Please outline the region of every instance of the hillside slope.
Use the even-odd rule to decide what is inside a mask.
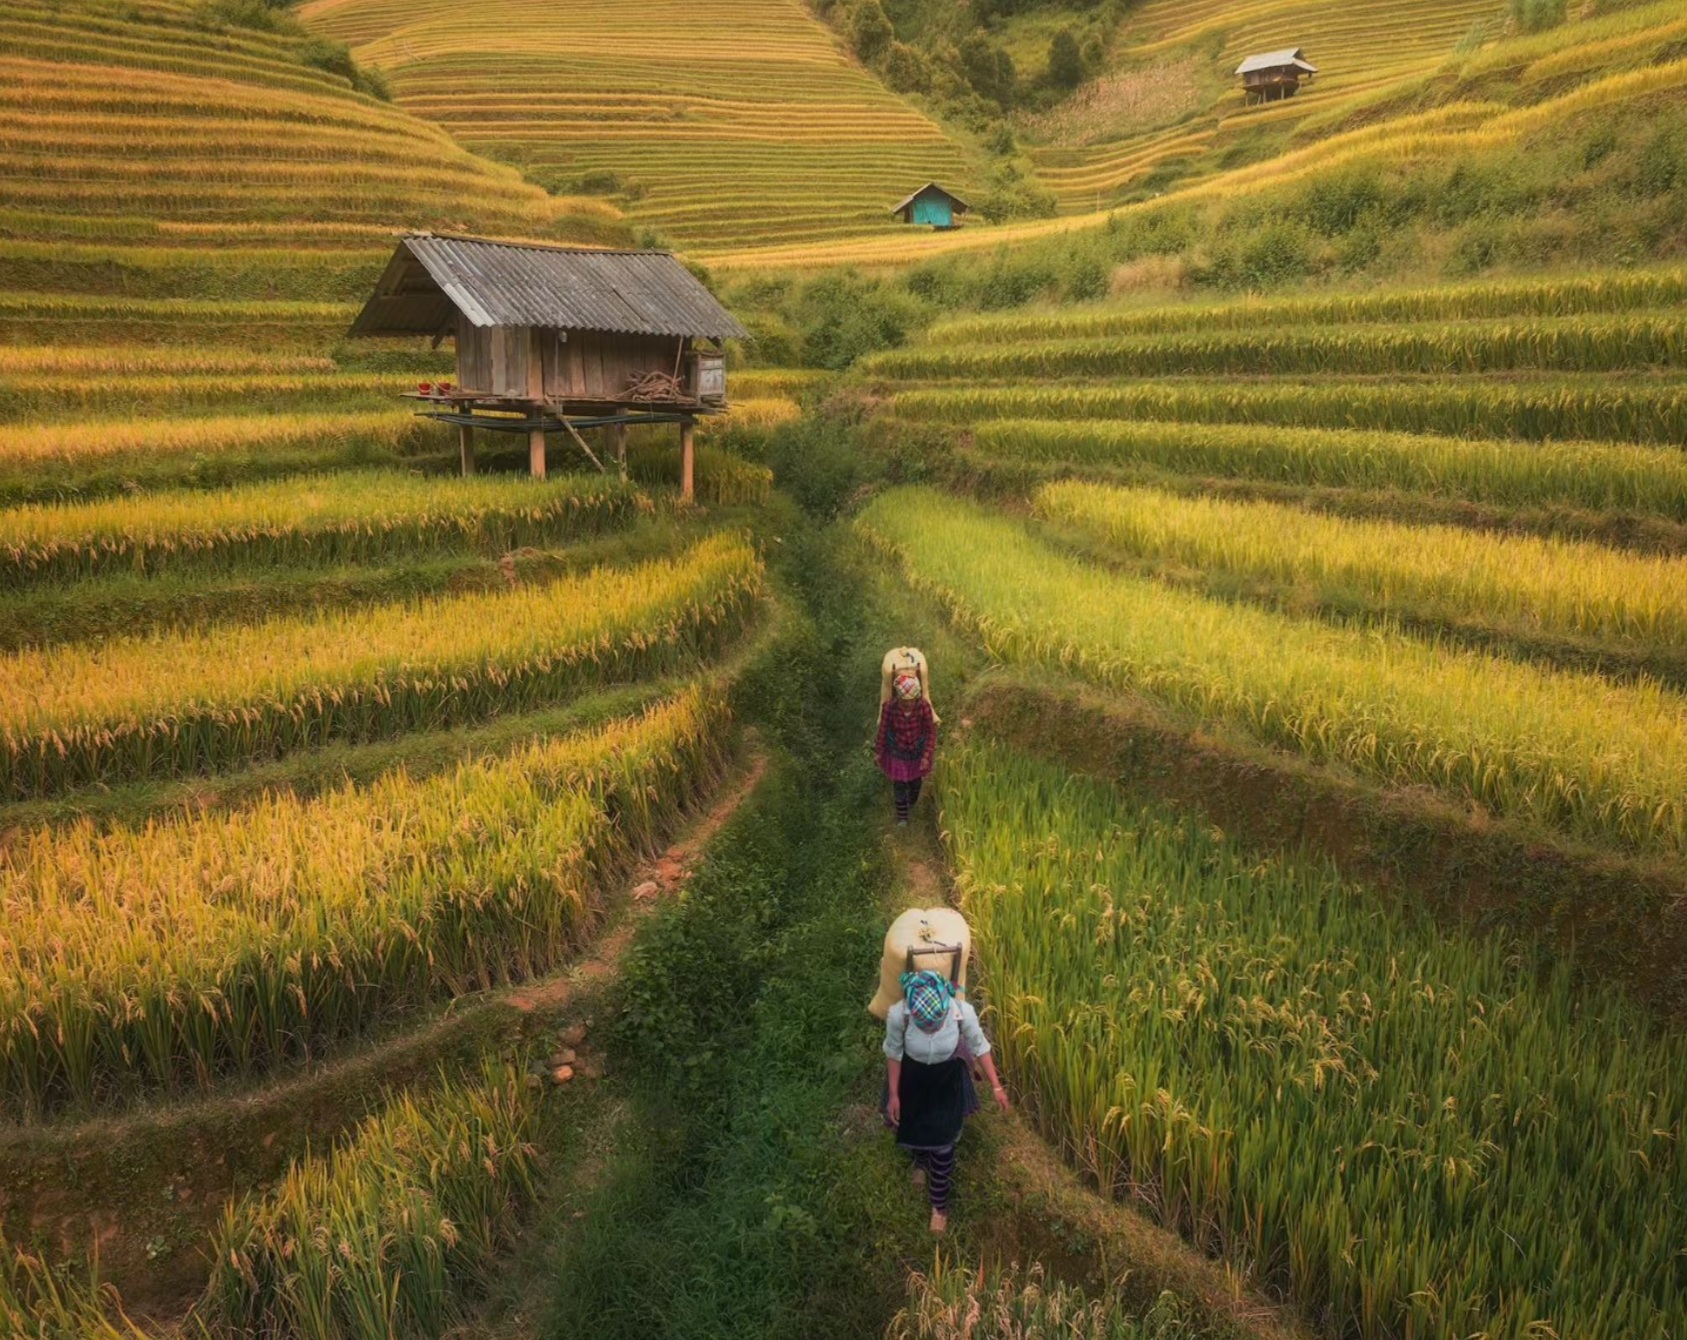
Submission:
[[[535,0],[500,0],[477,9],[473,27],[464,27],[460,8],[440,0],[311,0],[300,12],[313,29],[352,44],[358,60],[386,72],[401,106],[442,126],[472,150],[521,165],[533,176],[566,190],[588,187],[622,195],[629,216],[678,244],[740,245],[890,230],[889,206],[931,178],[967,191],[977,172],[971,158],[939,126],[894,96],[839,50],[832,36],[795,0],[749,0],[726,9],[608,0],[558,7]]]
[[[347,300],[358,296],[400,228],[421,227],[612,241],[625,235],[614,210],[599,201],[557,201],[510,169],[476,159],[435,128],[353,86],[359,73],[332,44],[309,36],[286,17],[165,0],[76,0],[68,5],[19,0],[0,11],[0,289],[162,297],[276,297]]]
[[[1019,255],[1024,264],[1055,267],[1083,254],[1099,265],[1177,253],[1192,271],[1226,287],[1270,287],[1316,275],[1371,273],[1406,279],[1436,269],[1459,277],[1500,266],[1533,269],[1555,264],[1616,263],[1675,257],[1683,246],[1678,195],[1687,185],[1687,127],[1682,118],[1687,20],[1677,3],[1656,3],[1563,25],[1541,34],[1508,36],[1445,60],[1426,73],[1316,103],[1312,96],[1237,114],[1273,137],[1225,144],[1215,131],[1163,186],[1123,168],[1115,205],[1070,216],[932,236],[909,232],[894,237],[712,254],[708,261],[720,269],[914,264],[948,253],[994,251],[1005,242],[1029,243],[1072,234]],[[1049,287],[1039,280],[1018,301]]]
[[[1255,159],[1305,119],[1340,101],[1420,82],[1451,56],[1460,44],[1500,32],[1504,7],[1493,0],[1428,0],[1411,4],[1317,0],[1271,0],[1245,5],[1149,0],[1127,22],[1115,40],[1117,67],[1078,97],[1077,104],[1047,121],[1057,131],[1031,153],[1040,178],[1057,194],[1066,213],[1101,207],[1132,186],[1155,185]],[[1303,45],[1320,74],[1291,101],[1247,107],[1231,72],[1249,54]]]

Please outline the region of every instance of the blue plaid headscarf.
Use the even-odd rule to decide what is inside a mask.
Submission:
[[[956,988],[946,975],[932,970],[923,970],[916,972],[905,972],[899,977],[910,1020],[924,1032],[931,1033],[940,1028],[947,1017],[950,1006],[956,995]]]

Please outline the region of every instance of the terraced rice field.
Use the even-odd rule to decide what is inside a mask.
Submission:
[[[1452,83],[1454,101],[1433,113],[1444,126],[1476,124],[1503,109],[1555,96],[1576,74],[1593,77],[1646,64],[1678,34],[1679,12],[1661,3],[1594,17],[1529,38],[1507,33],[1504,9],[1488,0],[1444,0],[1430,5],[1334,4],[1327,0],[1270,0],[1241,7],[1153,0],[1134,11],[1115,39],[1115,53],[1148,84],[1162,65],[1190,52],[1227,74],[1247,55],[1301,45],[1320,74],[1291,100],[1247,107],[1238,87],[1230,87],[1211,105],[1170,125],[1120,126],[1114,135],[1080,147],[1047,144],[1031,151],[1040,176],[1057,194],[1066,213],[1099,209],[1148,178],[1194,180],[1223,171],[1228,154],[1262,135],[1281,143],[1315,138],[1377,117],[1368,110],[1395,101],[1422,106],[1424,85]],[[1407,117],[1391,128],[1386,120],[1374,129],[1378,138],[1395,138],[1414,118]],[[1497,103],[1484,98],[1491,89],[1499,95]]]
[[[1101,208],[1122,191],[1175,161],[1188,164],[1188,175],[1212,171],[1221,149],[1256,127],[1298,121],[1351,97],[1416,83],[1446,61],[1475,25],[1489,24],[1497,31],[1499,10],[1490,0],[1453,0],[1407,7],[1373,0],[1341,5],[1327,0],[1271,0],[1239,7],[1208,3],[1191,5],[1152,0],[1135,10],[1115,40],[1115,47],[1151,82],[1157,64],[1191,50],[1227,74],[1247,55],[1301,45],[1321,73],[1291,101],[1246,107],[1238,89],[1229,89],[1214,107],[1170,127],[1121,127],[1117,136],[1080,148],[1049,145],[1032,150],[1039,177],[1056,192],[1066,213]]]
[[[511,1038],[437,1044],[428,1030],[525,982],[565,969],[620,907],[619,884],[710,792],[737,749],[728,695],[767,621],[760,559],[744,539],[658,508],[678,465],[635,442],[633,483],[567,471],[569,450],[553,447],[551,480],[443,477],[456,448],[393,394],[450,368],[450,353],[343,338],[402,228],[625,245],[632,235],[612,204],[553,194],[317,64],[322,43],[286,29],[231,25],[198,3],[23,0],[0,11],[0,380],[1,678],[20,691],[32,663],[81,664],[88,701],[134,689],[122,723],[81,733],[69,715],[35,735],[49,766],[0,804],[8,1014],[0,1107],[0,1334],[52,1315],[61,1335],[137,1334],[56,1272],[93,1249],[128,1297],[178,1310],[202,1287],[211,1254],[228,1265],[199,1306],[209,1325],[309,1330],[300,1282],[309,1271],[345,1268],[340,1242],[371,1244],[365,1274],[341,1282],[336,1326],[368,1323],[354,1293],[407,1333],[434,1333],[476,1287],[533,1194],[528,1139],[539,1105]],[[34,1199],[62,1182],[13,1174],[32,1139],[71,1139],[122,1109],[149,1150],[237,1094],[356,1066],[369,1045],[419,1049],[421,1068],[362,1086],[359,1103],[303,1106],[288,1130],[225,1132],[217,1151],[132,1176],[143,1200],[117,1240],[88,1239],[90,1205],[60,1212],[45,1255],[14,1255],[6,1240],[38,1248]],[[767,496],[768,472],[708,444],[699,449],[698,494],[705,503],[753,504]],[[758,423],[789,417],[792,383],[742,381]],[[336,1235],[326,1259],[300,1256],[305,1226]],[[186,1210],[162,1184],[179,1171],[203,1192]],[[245,1174],[217,1169],[258,1149],[265,1171]],[[415,1157],[422,1139],[448,1142],[455,1161]],[[0,731],[18,745],[32,729],[19,718]],[[107,745],[153,738],[122,760]],[[146,682],[174,705],[145,707]]]
[[[448,131],[460,143],[491,158],[520,163],[536,176],[566,184],[597,173],[618,183],[633,221],[687,247],[762,244],[891,231],[890,206],[927,180],[939,179],[965,195],[978,175],[976,163],[933,122],[897,98],[839,49],[834,37],[795,0],[749,0],[727,13],[683,4],[601,0],[559,8],[533,0],[500,0],[477,8],[472,26],[442,0],[403,5],[382,0],[315,0],[300,11],[313,28],[350,43],[359,59],[389,73],[400,106]]]
[[[1315,761],[1346,765],[1390,784],[1428,786],[1501,815],[1614,847],[1681,855],[1687,848],[1687,810],[1678,799],[1687,777],[1687,702],[1652,685],[1610,685],[1589,674],[1556,673],[1365,629],[1331,628],[1113,575],[1066,557],[1009,521],[916,489],[884,496],[862,515],[863,535],[999,660],[1049,669],[1066,668],[1109,689],[1137,691]]]
[[[1503,943],[1445,931],[1313,860],[1260,855],[1189,814],[996,744],[964,748],[944,773],[943,822],[991,986],[999,1033],[1039,1127],[1101,1182],[1204,1245],[1242,1257],[1348,1336],[1569,1336],[1661,1340],[1674,1334],[1687,1299],[1673,1253],[1685,1226],[1687,1165],[1680,1155],[1687,1061],[1679,1034],[1654,1031],[1626,1000],[1578,987],[1563,969],[1538,975]],[[1563,1240],[1568,1223],[1587,1226],[1573,1250]]]
[[[877,411],[873,439],[917,456],[956,492],[904,487],[879,494],[855,521],[868,548],[996,669],[968,706],[978,728],[943,767],[943,824],[1009,1056],[1039,1127],[1083,1170],[1208,1251],[1246,1262],[1333,1334],[1673,1339],[1685,1304],[1673,1256],[1684,1171],[1679,1019],[1649,1017],[1638,1002],[1681,958],[1664,906],[1638,895],[1647,877],[1682,888],[1687,714],[1678,624],[1687,536],[1687,429],[1675,337],[1686,317],[1677,269],[1167,306],[1119,305],[955,319],[857,374]],[[1495,898],[1480,844],[1504,832],[1519,893]],[[1611,862],[1630,873],[1597,892],[1577,874]]]
[[[24,0],[0,13],[0,114],[0,282],[14,311],[22,293],[82,292],[105,297],[163,287],[181,297],[273,297],[262,276],[265,248],[286,247],[304,297],[350,300],[377,270],[389,236],[402,227],[612,240],[621,235],[614,211],[598,201],[555,200],[511,170],[473,157],[436,128],[353,89],[344,77],[305,63],[300,37],[211,23],[191,4],[152,0],[138,6],[92,0],[50,5]],[[76,250],[82,243],[105,249],[98,259]],[[138,270],[139,287],[123,280],[124,269]],[[158,271],[191,272],[172,283]]]
[[[212,485],[306,469],[393,463],[438,448],[440,436],[393,410],[393,392],[447,364],[428,352],[336,350],[353,313],[386,259],[394,232],[420,227],[583,241],[627,241],[618,212],[600,200],[555,198],[508,167],[477,158],[435,127],[358,89],[289,18],[222,16],[187,0],[18,2],[0,13],[0,501],[45,501],[174,484]]]
[[[466,1024],[525,984],[563,972],[625,905],[619,886],[709,795],[738,751],[730,699],[737,677],[764,655],[768,593],[759,554],[745,537],[660,508],[639,486],[591,473],[464,480],[412,473],[409,415],[380,410],[5,425],[0,678],[15,695],[3,747],[35,756],[0,789],[0,902],[8,911],[0,948],[0,1160],[33,1169],[26,1151],[129,1113],[138,1152],[224,1103],[236,1123],[218,1141],[270,1170],[248,1182],[207,1154],[201,1167],[134,1173],[145,1193],[129,1224],[162,1214],[168,1239],[129,1229],[101,1244],[102,1269],[131,1299],[186,1304],[211,1328],[254,1325],[313,1335],[302,1282],[331,1265],[334,1324],[362,1336],[373,1312],[433,1335],[478,1291],[536,1191],[531,1136],[542,1104],[515,1036],[480,1037]],[[61,1179],[10,1174],[0,1205],[0,1331],[51,1313],[70,1335],[136,1334],[62,1264],[86,1246],[82,1208],[63,1217],[63,1244],[16,1256],[6,1240],[30,1243],[33,1208]],[[312,356],[164,343],[0,347],[11,379],[47,369],[93,387],[125,379],[239,378],[250,359],[299,362],[296,376],[320,376]],[[307,1102],[282,1133],[242,1102],[258,1085],[342,1084],[373,1045],[421,1058],[388,1092],[362,1080],[361,1125],[336,1098]],[[699,495],[752,505],[766,496],[767,473],[713,445],[699,451]],[[156,1177],[192,1176],[205,1192],[186,1208]],[[667,494],[666,462],[639,446],[633,464]],[[768,402],[795,383],[767,378]]]
[[[1460,62],[1449,62],[1442,94],[1425,93],[1422,69],[1395,86],[1332,100],[1322,117],[1309,117],[1303,132],[1241,155],[1242,166],[1229,166],[1222,135],[1206,141],[1205,157],[1189,159],[1188,170],[1146,198],[1110,207],[1106,189],[1087,180],[1068,194],[1066,217],[1005,225],[994,230],[964,230],[939,238],[901,236],[711,250],[706,254],[716,269],[764,267],[807,269],[836,264],[899,266],[941,255],[1104,227],[1113,219],[1182,204],[1218,205],[1260,193],[1295,190],[1341,168],[1395,169],[1414,163],[1437,163],[1499,149],[1554,145],[1568,118],[1597,116],[1607,109],[1643,110],[1653,100],[1676,99],[1687,82],[1687,65],[1671,35],[1679,16],[1658,5],[1637,12],[1588,21],[1586,37],[1637,23],[1628,59],[1612,67],[1560,68],[1547,54],[1567,55],[1584,34],[1581,23],[1556,29],[1550,49],[1524,39],[1506,40],[1470,59],[1468,79],[1460,79]],[[1233,123],[1312,112],[1310,97],[1287,105],[1294,110],[1255,109],[1232,118]]]

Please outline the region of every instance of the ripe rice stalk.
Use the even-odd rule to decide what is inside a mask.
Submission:
[[[0,386],[0,425],[110,412],[166,416],[207,409],[288,412],[304,401],[372,410],[380,407],[405,386],[405,379],[392,373],[329,372],[300,371],[292,373],[140,374],[112,375],[90,379],[77,374],[29,374],[8,377]]]
[[[512,1064],[487,1062],[478,1076],[442,1082],[425,1096],[400,1095],[331,1151],[298,1160],[275,1190],[230,1205],[217,1236],[210,1284],[193,1315],[213,1335],[266,1335],[301,1340],[389,1340],[395,1336],[437,1338],[463,1317],[463,1303],[486,1292],[498,1254],[513,1244],[516,1224],[537,1199],[538,1157],[535,1145],[541,1098]]]
[[[115,1293],[90,1274],[65,1266],[56,1266],[34,1252],[13,1246],[0,1236],[0,1336],[8,1340],[148,1340],[145,1334],[123,1311]]]
[[[1388,784],[1429,786],[1460,801],[1600,845],[1680,857],[1687,843],[1687,702],[1654,684],[1615,685],[1591,674],[1558,672],[1423,642],[1390,631],[1344,628],[1220,602],[1070,560],[1011,520],[919,488],[883,494],[860,516],[859,530],[997,658],[1058,668],[1106,686],[1136,690],[1198,717],[1239,729],[1262,743],[1355,769]]]
[[[928,421],[970,423],[997,418],[1069,420],[1125,419],[1271,425],[1552,441],[1596,440],[1676,446],[1687,439],[1687,385],[1673,380],[1545,378],[1507,381],[1464,379],[1386,382],[1322,379],[1299,382],[1176,381],[1094,385],[1019,385],[924,388],[895,391],[891,403],[898,416]]]
[[[217,485],[287,474],[396,462],[440,436],[434,426],[407,412],[388,410],[372,412],[248,415],[202,418],[147,418],[33,426],[0,426],[0,504],[12,505],[126,492],[141,487]]]
[[[336,369],[331,358],[288,352],[258,351],[217,347],[125,345],[80,347],[62,345],[16,346],[0,346],[0,376],[48,375],[93,377],[163,375],[176,376],[252,373],[330,373]]]
[[[703,441],[694,447],[694,486],[699,500],[716,505],[759,505],[766,502],[772,488],[773,474],[770,469]],[[630,446],[628,454],[629,476],[643,485],[665,488],[677,486],[681,476],[680,448],[667,443],[643,442]]]
[[[1376,611],[1443,617],[1480,626],[1598,640],[1601,644],[1679,654],[1687,648],[1687,560],[1650,558],[1620,553],[1592,543],[1323,516],[1272,503],[1178,497],[1155,489],[1117,489],[1070,481],[1043,487],[1034,499],[1037,515],[1071,527],[1103,545],[1132,555],[1276,584],[1285,589],[1310,589],[1345,606],[1355,595]]]
[[[1500,280],[1348,293],[1175,305],[1062,309],[1034,313],[956,318],[933,324],[924,342],[936,346],[1084,339],[1179,332],[1315,326],[1341,326],[1369,322],[1463,322],[1510,318],[1545,318],[1601,315],[1687,305],[1687,270],[1675,267],[1653,270],[1598,271],[1553,277]]]
[[[434,598],[410,605],[282,617],[251,625],[118,638],[94,648],[70,645],[0,657],[0,799],[16,800],[57,795],[76,787],[214,771],[332,741],[361,742],[535,708],[591,686],[683,669],[715,654],[742,631],[760,602],[763,566],[742,538],[717,535],[676,558],[495,593]]]
[[[1253,375],[1398,374],[1436,376],[1513,371],[1606,372],[1648,367],[1681,368],[1687,361],[1687,324],[1678,314],[1412,325],[1408,324],[1270,327],[1226,330],[1201,329],[1152,334],[968,344],[940,340],[869,355],[860,362],[867,375],[911,380],[949,378],[1009,380],[1084,377]]]
[[[1026,1340],[1059,1337],[1063,1340],[1187,1340],[1201,1333],[1175,1294],[1166,1291],[1145,1313],[1133,1315],[1122,1291],[1105,1290],[1090,1298],[1083,1288],[1050,1278],[1040,1261],[1022,1270],[1018,1264],[987,1263],[974,1268],[965,1263],[946,1259],[940,1251],[931,1270],[910,1272],[907,1304],[891,1319],[884,1340]]]
[[[121,572],[152,574],[183,569],[215,573],[248,566],[322,566],[380,561],[395,555],[426,553],[505,553],[512,549],[588,537],[618,527],[651,507],[633,488],[602,476],[562,476],[542,482],[510,477],[428,478],[395,472],[349,472],[241,486],[220,492],[165,493],[120,500],[0,511],[0,590],[22,590],[42,583],[70,581]]]
[[[600,730],[549,738],[418,781],[400,769],[366,786],[348,785],[307,800],[280,793],[244,808],[101,832],[90,823],[28,831],[0,855],[0,901],[7,927],[0,944],[0,1110],[21,1118],[71,1106],[106,1107],[146,1091],[188,1088],[319,1054],[372,1024],[453,996],[544,973],[577,947],[598,921],[605,883],[660,841],[724,767],[731,718],[721,688],[704,684]]]
[[[998,1051],[1035,1124],[1100,1184],[1211,1252],[1221,1253],[1363,1340],[1410,1336],[1673,1340],[1687,1305],[1678,1247],[1687,1237],[1687,1045],[1613,990],[1578,980],[1563,958],[1548,966],[1505,938],[1449,932],[1314,863],[1247,850],[1197,817],[1154,805],[1002,746],[972,740],[947,754],[939,773],[942,820],[994,1012]],[[1565,1224],[1597,1224],[1566,1251]]]
[[[1600,512],[1618,511],[1687,523],[1687,460],[1678,449],[1597,442],[1546,442],[1523,445],[1511,441],[1353,430],[1138,421],[1007,420],[982,421],[972,431],[973,446],[988,459],[1098,467],[1142,465],[1186,475],[1240,478],[1303,486],[1403,491],[1508,507],[1571,507]]]

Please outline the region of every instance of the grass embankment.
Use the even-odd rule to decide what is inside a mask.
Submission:
[[[1540,971],[1506,941],[1443,936],[1418,916],[1389,911],[1324,867],[1251,853],[1189,818],[990,744],[950,752],[943,779],[944,820],[996,1007],[1001,1046],[1043,1126],[1106,1186],[1141,1200],[1195,1241],[1245,1257],[1334,1329],[1378,1337],[1415,1329],[1523,1338],[1549,1325],[1560,1335],[1667,1338],[1687,1302],[1675,1261],[1687,1168],[1678,1151],[1687,1099],[1680,1039],[1658,1032],[1614,994],[1575,987],[1565,966]]]

